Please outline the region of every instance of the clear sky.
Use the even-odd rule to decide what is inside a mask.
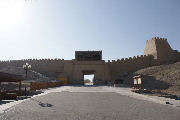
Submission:
[[[0,60],[22,59],[39,58],[53,58],[74,59],[74,54],[75,50],[103,50],[103,59],[108,60],[130,57],[143,54],[146,42],[146,41],[156,36],[167,38],[172,48],[180,51],[180,0],[27,0],[27,3],[23,0],[0,0]]]

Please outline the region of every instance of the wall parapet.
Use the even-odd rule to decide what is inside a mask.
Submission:
[[[37,61],[64,61],[64,59],[56,58],[52,59],[49,58],[45,59],[28,59],[14,60],[0,60],[0,63],[5,62],[9,63],[14,62],[21,62],[19,61],[24,62]]]
[[[108,62],[109,63],[119,63],[124,62],[135,61],[145,59],[152,57],[152,55],[138,55],[136,56],[135,56],[127,58],[123,58],[115,60],[110,61],[109,59]]]

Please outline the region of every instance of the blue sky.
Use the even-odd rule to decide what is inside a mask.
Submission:
[[[13,4],[15,10],[18,7],[17,11],[12,9],[0,8],[0,18],[4,19],[4,21],[0,21],[0,60],[22,59],[39,58],[53,58],[74,59],[74,54],[75,50],[103,50],[103,59],[108,60],[130,57],[143,54],[146,42],[146,41],[156,36],[167,38],[172,48],[180,51],[180,1],[178,0],[29,0],[29,2],[24,2],[24,0],[14,0],[17,4]],[[1,0],[0,5],[1,5],[3,0]],[[2,24],[4,28],[1,28]]]

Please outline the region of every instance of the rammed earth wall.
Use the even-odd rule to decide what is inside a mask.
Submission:
[[[56,77],[60,76],[68,78],[69,84],[78,85],[84,84],[84,74],[88,72],[88,71],[92,71],[90,72],[95,75],[94,78],[94,84],[97,85],[101,85],[106,83],[111,82],[125,74],[129,72],[131,72],[144,68],[156,65],[158,65],[166,63],[170,63],[180,61],[180,53],[176,50],[172,49],[167,41],[167,40],[168,39],[155,37],[150,40],[147,40],[146,45],[144,52],[144,55],[131,57],[129,58],[114,60],[106,62],[104,60],[94,61],[77,61],[76,59],[72,60],[56,59],[36,59],[20,60],[0,61],[0,67],[7,66],[11,66],[22,67],[23,64],[28,63],[32,65],[32,69],[47,76],[52,77]]]

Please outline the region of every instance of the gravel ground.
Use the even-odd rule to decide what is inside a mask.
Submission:
[[[167,94],[170,94],[180,96],[180,66],[180,62],[178,62],[171,64],[167,65],[163,65],[150,67],[139,70],[134,73],[143,75],[143,87],[147,89],[153,90],[157,90]]]
[[[70,87],[65,87],[52,89],[45,91],[45,93],[36,96],[22,102],[10,108],[3,113],[0,114],[0,120],[120,120],[129,120],[127,119],[134,120],[180,120],[180,108],[172,107],[168,105],[164,105],[145,100],[147,98],[141,99],[136,98],[144,98],[141,96],[139,96],[133,93],[130,93],[129,88],[120,88],[98,87]]]

